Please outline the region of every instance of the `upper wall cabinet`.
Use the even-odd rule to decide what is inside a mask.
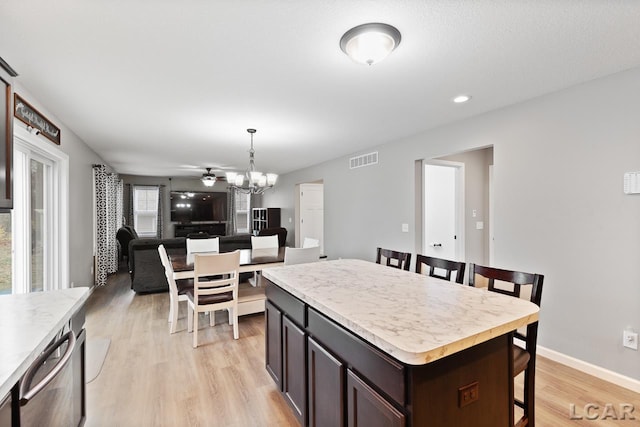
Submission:
[[[18,75],[5,61],[0,58],[0,211],[6,211],[13,208],[13,193],[12,170],[13,148],[13,106],[12,79]]]

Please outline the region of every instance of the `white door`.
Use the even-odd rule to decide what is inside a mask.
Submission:
[[[424,255],[453,260],[464,260],[464,243],[463,228],[461,224],[462,216],[463,190],[462,186],[463,178],[463,163],[434,161],[425,164],[424,169],[423,246],[422,252]]]
[[[298,227],[296,234],[296,246],[301,247],[305,237],[312,238],[320,241],[320,251],[324,254],[324,233],[323,222],[324,218],[323,189],[323,184],[309,183],[304,184],[300,184],[298,193],[299,203],[299,212],[296,219]]]

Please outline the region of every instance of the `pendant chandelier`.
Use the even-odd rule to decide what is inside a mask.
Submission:
[[[271,173],[263,173],[256,170],[254,156],[255,152],[253,144],[253,137],[256,132],[256,129],[247,129],[247,131],[251,136],[251,147],[249,151],[249,166],[244,174],[233,172],[227,172],[226,176],[228,187],[247,194],[262,194],[266,190],[273,187],[277,180],[278,175]]]

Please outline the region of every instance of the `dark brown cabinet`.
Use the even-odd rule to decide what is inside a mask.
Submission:
[[[341,427],[345,426],[344,417],[344,388],[345,368],[343,363],[335,357],[312,338],[308,338],[308,345],[308,411],[308,425],[312,427]]]
[[[281,208],[252,208],[252,228],[253,234],[257,234],[260,230],[267,228],[275,228],[281,226]]]
[[[279,390],[282,391],[282,313],[267,300],[265,304],[266,338],[265,346],[266,348],[265,355],[266,369],[277,385]]]
[[[13,208],[12,168],[13,146],[13,97],[11,79],[17,75],[0,57],[0,163],[0,212],[9,210]]]
[[[409,365],[400,362],[265,278],[266,286],[266,362],[268,370],[303,426],[323,427],[327,426],[372,427],[380,426],[399,427],[409,426],[448,427],[452,425],[472,425],[476,427],[508,427],[513,417],[513,404],[511,398],[512,379],[508,370],[512,352],[512,335],[506,334],[424,365]],[[480,398],[469,405],[460,400],[461,391],[472,386],[479,390]]]
[[[387,401],[376,392],[354,373],[348,369],[347,380],[348,427],[405,427],[405,416],[395,408]]]
[[[305,341],[306,337],[304,330],[295,325],[288,317],[282,316],[282,360],[283,364],[282,381],[282,391],[288,403],[294,410],[296,416],[302,425],[306,425],[306,356],[305,351],[306,345]]]
[[[202,233],[206,233],[210,236],[225,236],[226,232],[226,223],[202,223],[198,224],[174,224],[174,233],[175,237],[186,237],[190,234]]]

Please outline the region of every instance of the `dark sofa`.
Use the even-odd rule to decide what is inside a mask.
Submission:
[[[137,293],[141,293],[164,292],[168,291],[168,285],[164,273],[164,269],[161,262],[158,251],[159,244],[163,244],[169,255],[176,254],[186,254],[186,240],[183,236],[178,238],[162,239],[134,239],[130,241],[128,251],[129,255],[128,264],[131,281],[131,288]],[[229,252],[238,249],[251,249],[251,239],[249,234],[244,235],[224,236],[220,237],[220,252]]]

